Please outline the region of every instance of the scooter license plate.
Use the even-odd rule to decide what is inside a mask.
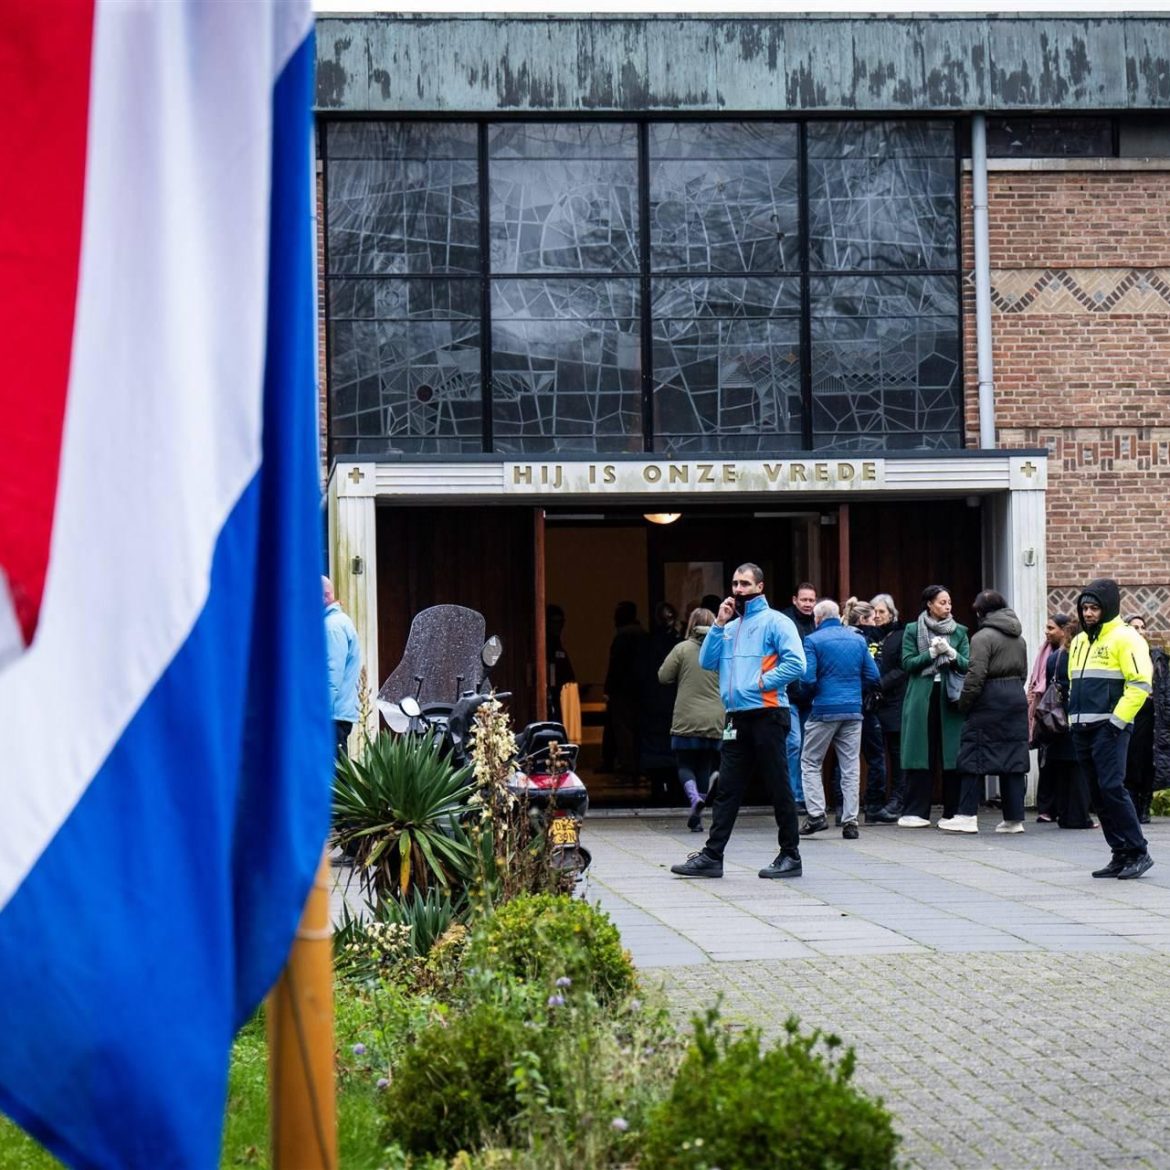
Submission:
[[[550,822],[549,833],[552,844],[559,846],[572,846],[577,844],[579,839],[579,831],[575,820],[570,816],[556,818]]]

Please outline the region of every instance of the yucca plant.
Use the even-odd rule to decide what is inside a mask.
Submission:
[[[339,757],[333,784],[333,842],[351,857],[361,886],[373,901],[409,895],[416,888],[424,893],[435,884],[447,889],[466,880],[475,857],[460,821],[469,811],[473,788],[470,768],[456,769],[429,738],[410,735],[399,736],[384,732],[367,743],[359,760]]]
[[[452,894],[433,887],[424,894],[416,887],[409,896],[402,899],[387,898],[366,904],[365,912],[355,915],[343,902],[340,919],[333,934],[335,970],[350,978],[368,978],[401,959],[412,958],[425,959],[436,943],[466,914],[466,900],[463,894]]]

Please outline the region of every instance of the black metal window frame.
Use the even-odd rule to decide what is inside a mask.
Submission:
[[[482,451],[476,456],[441,453],[407,456],[443,460],[496,455],[511,459],[513,454],[496,452],[493,431],[491,285],[496,280],[546,280],[552,274],[490,271],[491,208],[488,127],[499,123],[618,122],[636,125],[639,225],[639,267],[634,276],[638,285],[641,358],[642,455],[662,455],[655,447],[654,417],[653,318],[650,285],[655,276],[681,280],[711,277],[710,270],[685,270],[656,273],[651,266],[650,217],[651,198],[648,129],[652,123],[705,122],[763,122],[791,124],[797,126],[799,270],[755,273],[751,276],[798,278],[800,291],[801,452],[829,450],[814,447],[811,284],[815,279],[858,277],[949,277],[955,279],[957,374],[959,396],[956,447],[965,447],[963,280],[963,245],[961,185],[963,158],[969,154],[970,118],[926,113],[892,113],[882,116],[842,112],[829,115],[781,116],[759,112],[664,112],[651,115],[610,112],[573,112],[557,113],[392,113],[318,116],[318,154],[322,169],[323,204],[319,217],[323,237],[326,367],[328,383],[332,381],[332,315],[328,312],[330,282],[336,279],[387,279],[385,274],[333,273],[330,268],[328,230],[329,182],[328,126],[333,123],[464,123],[476,126],[480,265],[477,275],[456,278],[480,281],[480,322]],[[951,124],[954,157],[953,206],[956,262],[952,267],[903,269],[815,269],[810,266],[807,128],[811,123],[840,122],[930,122]],[[326,448],[333,459],[332,406],[331,390],[326,411]],[[451,274],[403,273],[410,280],[452,280]],[[706,454],[717,455],[718,436],[713,436],[713,448]]]

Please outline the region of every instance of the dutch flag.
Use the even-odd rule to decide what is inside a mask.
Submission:
[[[0,28],[0,69],[7,95],[0,117],[0,316],[7,337],[0,400],[0,1107],[72,1166],[99,1168],[211,1167],[217,1164],[231,1038],[280,972],[327,834],[333,731],[326,699],[317,470],[311,144],[312,37],[309,4],[253,0],[7,0]]]

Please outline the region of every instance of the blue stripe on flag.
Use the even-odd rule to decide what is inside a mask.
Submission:
[[[206,1167],[217,1165],[230,1042],[282,966],[327,834],[333,732],[326,701],[318,523],[310,166],[312,37],[287,65],[277,85],[263,467],[235,506],[216,544],[208,602],[190,635],[18,892],[0,914],[0,1107],[73,1167],[127,1170]],[[86,696],[72,695],[62,705],[62,719]]]

